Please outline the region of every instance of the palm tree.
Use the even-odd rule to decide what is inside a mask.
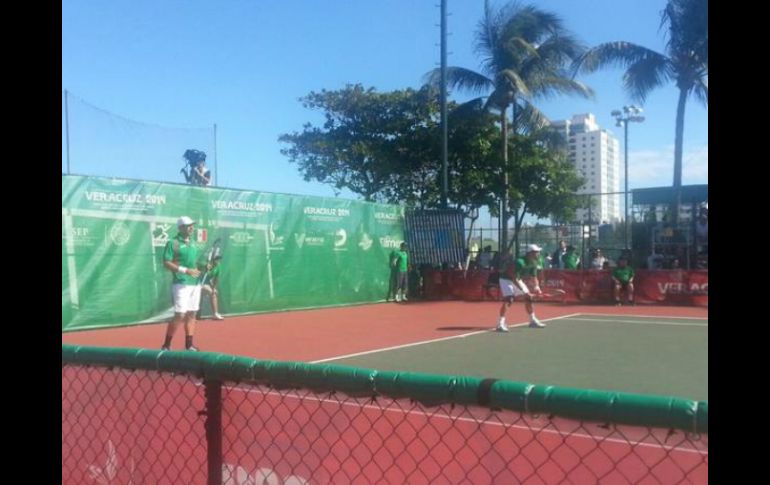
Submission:
[[[679,90],[676,116],[673,184],[676,198],[673,214],[674,221],[678,222],[681,193],[683,137],[685,107],[688,97],[692,95],[708,107],[708,0],[669,0],[661,15],[661,29],[668,25],[668,38],[664,54],[629,42],[619,41],[603,43],[587,51],[574,65],[575,72],[591,73],[605,66],[619,66],[626,69],[623,78],[623,86],[632,99],[643,104],[649,93],[656,88],[673,81]]]
[[[501,216],[502,224],[501,247],[507,250],[509,172],[508,168],[508,133],[530,132],[541,128],[548,124],[548,119],[531,103],[534,99],[566,94],[590,97],[593,93],[590,89],[570,76],[565,68],[580,57],[586,51],[572,34],[564,28],[562,20],[554,14],[534,7],[513,2],[496,11],[491,10],[486,0],[484,15],[479,24],[475,44],[476,50],[482,59],[482,73],[459,67],[447,67],[447,81],[450,87],[487,95],[469,101],[457,109],[480,108],[499,111],[502,134],[503,180],[504,190],[501,199]],[[426,75],[426,80],[429,84],[438,85],[441,73],[440,69],[435,69]],[[508,125],[507,109],[512,108],[511,126]]]

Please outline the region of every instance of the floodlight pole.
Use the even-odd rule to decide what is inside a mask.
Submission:
[[[448,205],[448,138],[447,115],[447,11],[447,0],[441,0],[441,73],[440,90],[442,145],[442,150],[441,154],[442,160],[442,208],[446,209]]]

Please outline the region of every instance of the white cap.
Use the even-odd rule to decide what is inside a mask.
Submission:
[[[178,227],[190,225],[195,224],[195,223],[190,217],[186,216],[183,216],[178,219],[177,224]]]
[[[527,252],[543,251],[541,250],[543,249],[539,246],[535,244],[529,244],[527,247]]]

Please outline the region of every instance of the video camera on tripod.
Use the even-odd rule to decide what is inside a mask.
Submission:
[[[205,168],[206,153],[202,151],[193,149],[189,149],[184,152],[183,157],[185,161],[185,165],[180,171],[184,176],[187,183],[193,185],[205,186],[210,185],[211,179],[211,171]]]

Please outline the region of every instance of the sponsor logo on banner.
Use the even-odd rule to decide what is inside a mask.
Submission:
[[[318,221],[335,222],[339,221],[342,217],[349,217],[351,213],[350,209],[344,208],[315,207],[311,206],[307,206],[303,208],[303,213],[311,220]]]
[[[374,219],[379,223],[385,225],[397,225],[403,222],[404,219],[402,211],[393,211],[387,212],[379,211],[374,213]]]
[[[106,460],[103,466],[96,464],[90,464],[87,468],[90,478],[99,484],[106,485],[113,483],[121,467],[116,450],[111,440],[107,440],[107,455]],[[129,481],[126,483],[133,483],[135,468],[135,464],[133,458],[131,458],[128,469],[129,475]]]
[[[697,283],[692,283],[688,285],[684,283],[674,283],[670,282],[662,283],[658,282],[657,285],[661,294],[666,295],[670,294],[674,295],[681,294],[704,295],[708,295],[708,283],[699,284]]]
[[[297,247],[301,248],[306,245],[309,246],[321,246],[325,245],[326,238],[322,236],[310,236],[305,233],[295,233],[294,237]]]
[[[362,250],[367,251],[370,249],[373,243],[373,239],[366,233],[363,233],[358,244],[358,245]]]
[[[259,468],[250,474],[246,469],[238,465],[223,463],[222,468],[222,483],[230,485],[306,485],[310,483],[309,479],[306,479],[296,475],[289,475],[281,478],[275,470],[268,468]]]
[[[270,245],[274,247],[278,247],[283,246],[284,242],[284,236],[280,236],[276,235],[275,231],[275,227],[273,223],[270,223],[268,231],[269,241]]]
[[[344,250],[344,247],[347,240],[347,234],[345,230],[341,228],[335,232],[335,237],[334,244],[335,250]]]
[[[255,237],[251,233],[244,231],[238,231],[240,232],[235,232],[230,235],[229,238],[234,244],[239,246],[248,245]]]
[[[565,286],[565,281],[562,279],[546,279],[543,284],[544,287],[553,288],[564,288]]]
[[[166,204],[166,196],[164,195],[129,193],[122,193],[95,191],[86,191],[85,193],[87,201],[96,202],[105,202],[127,204],[144,204],[161,205]]]
[[[91,234],[91,230],[87,227],[71,227],[70,229],[62,234],[63,238],[71,240],[75,247],[84,247],[93,246],[97,243],[97,239]]]
[[[273,212],[273,206],[269,203],[261,203],[235,200],[235,201],[216,200],[211,202],[213,208],[220,211],[254,212],[266,213],[265,212]]]
[[[314,236],[306,236],[305,239],[305,243],[309,246],[322,246],[325,244],[326,238],[322,237]]]
[[[128,243],[130,239],[131,234],[128,228],[123,222],[117,221],[112,226],[109,231],[109,237],[113,244],[117,246],[122,246]]]
[[[152,207],[165,205],[167,201],[166,195],[158,194],[124,193],[119,192],[91,191],[86,190],[85,195],[86,201],[92,204],[93,207],[105,210],[115,210],[141,212],[145,212],[150,211]]]
[[[153,222],[150,226],[152,237],[152,243],[153,247],[164,247],[170,238],[169,235],[169,231],[173,228],[172,224],[157,223]]]
[[[393,237],[388,235],[380,238],[380,243],[383,248],[391,248],[396,249],[400,247],[402,240],[393,238]]]
[[[308,206],[303,209],[304,214],[309,215],[336,216],[334,217],[346,217],[350,215],[350,210],[345,208],[337,208],[315,207],[310,207]]]

